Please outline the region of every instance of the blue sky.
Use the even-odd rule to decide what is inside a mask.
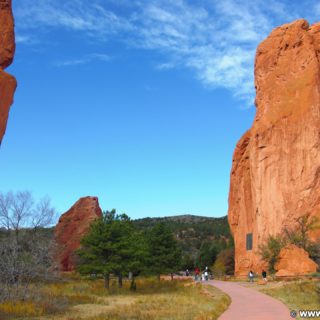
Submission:
[[[274,27],[304,17],[312,24],[319,19],[320,5],[315,1],[277,1],[187,0],[90,0],[14,0],[17,48],[14,64],[8,70],[18,79],[18,86],[0,156],[0,191],[30,190],[36,198],[48,195],[59,213],[66,211],[79,197],[89,195],[98,196],[103,210],[115,208],[120,212],[126,212],[131,218],[185,214],[219,216],[226,215],[232,155],[237,141],[250,126],[255,113],[254,100],[253,71],[255,48]]]

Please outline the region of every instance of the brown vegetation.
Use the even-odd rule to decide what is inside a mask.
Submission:
[[[30,293],[31,284],[40,281],[45,281],[52,277],[54,266],[51,255],[54,246],[51,240],[47,236],[43,227],[49,224],[54,214],[54,209],[51,208],[49,199],[44,199],[35,204],[32,197],[29,192],[24,192],[10,193],[4,194],[0,193],[0,283],[1,287],[0,296],[0,302],[14,301],[17,299],[26,299]]]
[[[115,279],[111,281],[110,290],[105,290],[103,280],[84,280],[73,278],[56,283],[44,285],[38,292],[37,297],[26,301],[19,301],[0,304],[0,319],[12,319],[23,315],[25,319],[37,319],[41,320],[56,319],[64,320],[87,319],[91,320],[142,319],[168,319],[183,320],[194,319],[203,320],[216,319],[226,309],[230,302],[229,298],[219,290],[209,287],[204,288],[191,282],[186,286],[184,281],[158,281],[154,278],[137,279],[137,290],[134,294],[130,289],[130,281],[124,281],[123,288],[119,290]]]
[[[320,301],[320,280],[296,280],[289,282],[277,282],[261,289],[262,292],[274,297],[280,300],[288,306],[290,310],[315,310],[319,309]]]

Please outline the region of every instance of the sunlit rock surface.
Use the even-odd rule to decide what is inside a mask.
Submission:
[[[80,246],[80,242],[83,237],[88,231],[92,222],[103,215],[97,197],[83,197],[78,200],[68,211],[61,216],[55,229],[55,238],[57,245],[57,260],[61,271],[73,271],[75,266],[75,252]]]
[[[276,276],[294,276],[298,275],[311,274],[317,272],[317,265],[314,261],[310,259],[308,253],[304,250],[294,245],[290,245],[280,250],[279,261],[276,263],[275,268],[277,271]]]
[[[7,121],[9,113],[10,107],[13,102],[13,98],[16,87],[16,81],[14,77],[3,71],[6,68],[12,63],[15,51],[14,23],[12,12],[12,0],[0,0],[0,145],[6,130]]]
[[[247,274],[250,269],[259,272],[265,267],[261,261],[258,252],[259,245],[265,242],[268,237],[282,232],[284,227],[293,228],[298,217],[308,213],[320,217],[320,101],[319,96],[320,74],[320,23],[310,26],[306,20],[299,20],[275,29],[257,48],[255,63],[256,115],[252,126],[239,141],[234,152],[231,176],[228,219],[235,239],[235,270],[237,274]],[[316,239],[320,234],[318,229],[311,236]],[[250,234],[252,234],[252,251],[250,247]]]

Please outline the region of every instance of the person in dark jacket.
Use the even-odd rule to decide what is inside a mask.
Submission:
[[[262,270],[262,277],[263,281],[267,282],[267,274],[265,270]]]

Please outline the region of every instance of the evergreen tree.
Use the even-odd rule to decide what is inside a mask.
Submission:
[[[207,266],[211,266],[215,260],[217,255],[217,251],[215,247],[212,243],[208,242],[203,242],[199,251],[198,256],[196,260],[196,265],[202,270]]]
[[[113,267],[110,263],[110,259],[113,254],[113,245],[110,239],[110,226],[107,222],[106,216],[105,215],[91,224],[89,231],[85,237],[81,241],[82,247],[77,252],[80,258],[79,262],[77,265],[77,270],[82,274],[92,274],[103,275],[105,282],[105,287],[109,289],[109,280]]]
[[[105,287],[109,289],[109,283],[110,273],[117,274],[119,287],[122,287],[122,277],[124,273],[131,272],[136,275],[143,269],[145,261],[146,251],[145,242],[142,236],[135,229],[127,215],[117,215],[115,209],[110,212],[105,212],[101,218],[97,220],[92,224],[88,233],[81,241],[82,248],[78,252],[80,259],[78,266],[78,271],[82,274],[102,274],[105,280]]]
[[[166,224],[162,223],[158,223],[151,229],[148,235],[149,259],[149,271],[157,275],[159,280],[161,273],[172,273],[178,270],[181,264],[181,251],[178,246],[177,242],[174,237],[171,231]]]

